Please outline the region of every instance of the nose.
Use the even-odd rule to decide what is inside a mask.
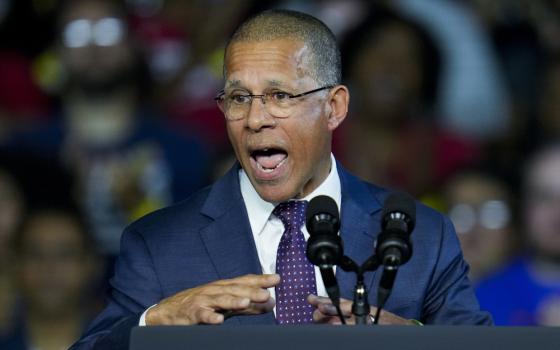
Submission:
[[[267,110],[265,101],[264,96],[253,96],[246,120],[248,128],[254,131],[258,131],[264,128],[275,127],[276,123],[275,119]],[[257,98],[261,101],[256,101]]]

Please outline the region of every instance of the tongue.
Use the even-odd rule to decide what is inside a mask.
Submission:
[[[275,153],[277,154],[267,155],[257,155],[255,158],[256,160],[263,168],[272,169],[274,168],[287,157],[287,155],[283,153]]]

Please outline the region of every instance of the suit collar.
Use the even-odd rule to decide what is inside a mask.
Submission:
[[[341,180],[342,194],[342,204],[349,203],[353,203],[365,214],[373,214],[382,208],[384,193],[385,191],[378,187],[370,185],[368,186],[365,182],[346,171],[338,162],[337,166],[339,170],[339,175]]]
[[[215,182],[212,186],[209,194],[201,210],[201,213],[213,219],[217,219],[229,211],[233,207],[240,207],[239,203],[243,201],[240,190],[238,174],[240,167],[239,163],[236,162],[227,173]]]

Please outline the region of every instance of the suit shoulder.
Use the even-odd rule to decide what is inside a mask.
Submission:
[[[127,231],[135,231],[143,233],[148,233],[152,231],[165,231],[181,229],[186,227],[193,228],[197,223],[201,224],[207,220],[206,216],[201,213],[201,209],[205,202],[211,189],[211,185],[196,192],[186,199],[172,205],[159,209],[144,216],[130,224],[127,228]]]
[[[414,198],[416,211],[416,228],[415,232],[423,232],[420,234],[429,234],[435,238],[434,232],[441,232],[441,233],[454,231],[452,224],[448,217],[444,214],[430,207]],[[395,190],[388,189],[377,185],[366,182],[365,181],[366,187],[377,200],[382,211],[385,201],[390,194],[395,192]]]
[[[450,224],[450,221],[446,215],[433,208],[430,207],[422,203],[423,202],[416,201],[417,216],[417,220],[422,219],[420,220],[425,220],[434,224],[441,225],[445,225]]]
[[[444,225],[447,220],[446,215],[430,207],[414,198],[416,210],[416,217],[417,221],[424,221],[434,223],[432,224]],[[379,202],[382,208],[384,203],[388,196],[397,191],[389,189],[368,182],[362,181],[366,186],[368,190]]]

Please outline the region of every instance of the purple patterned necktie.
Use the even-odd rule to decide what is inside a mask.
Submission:
[[[293,324],[312,323],[313,307],[306,301],[308,294],[316,294],[315,267],[308,261],[305,253],[306,249],[306,242],[303,234],[300,229],[303,225],[305,220],[305,212],[308,201],[289,201],[281,203],[274,209],[273,214],[281,220],[285,229],[278,246],[276,264],[276,271],[281,277],[281,282],[276,287],[276,316],[278,324]]]

